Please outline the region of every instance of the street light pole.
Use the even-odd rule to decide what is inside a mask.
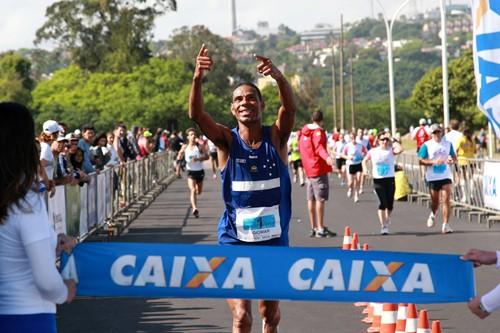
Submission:
[[[391,127],[391,131],[393,135],[396,133],[396,109],[395,102],[394,85],[393,62],[392,37],[392,31],[394,23],[399,13],[411,0],[407,0],[402,3],[397,9],[389,22],[386,16],[384,8],[380,1],[381,0],[377,0],[377,2],[382,9],[382,14],[384,21],[386,29],[387,38],[388,60],[389,87],[390,99],[390,107]]]
[[[332,50],[331,48],[332,56],[332,96],[333,116],[333,129],[334,131],[337,127],[337,109],[336,88],[336,83],[335,64],[335,60],[334,43],[332,43]]]
[[[442,70],[443,92],[443,118],[444,128],[448,127],[449,123],[449,106],[448,83],[448,76],[447,53],[447,48],[446,25],[446,7],[445,0],[440,0],[441,24],[441,32]]]

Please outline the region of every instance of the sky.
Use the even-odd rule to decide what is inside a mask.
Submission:
[[[309,0],[305,1],[295,0],[236,0],[238,27],[255,30],[258,21],[268,21],[271,28],[284,24],[298,32],[312,29],[316,23],[328,23],[338,28],[341,12],[344,17],[344,22],[352,22],[372,15],[372,0]],[[154,39],[168,39],[174,29],[182,26],[205,25],[214,33],[224,36],[230,35],[231,29],[230,0],[177,0],[178,8],[176,12],[169,12],[157,19],[154,34]],[[29,48],[34,47],[33,42],[36,30],[45,22],[45,8],[56,1],[50,0],[0,0],[0,48],[0,52],[25,47]],[[401,13],[408,15],[417,10],[421,12],[427,9],[438,7],[440,0],[410,0]],[[373,12],[376,14],[382,11],[377,1],[383,5],[387,17],[391,17],[396,9],[405,0],[373,0]],[[468,3],[468,0],[453,0],[452,3]],[[43,48],[51,48],[51,44],[43,44]]]

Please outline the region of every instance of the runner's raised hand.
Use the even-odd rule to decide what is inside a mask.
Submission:
[[[277,80],[283,77],[282,73],[276,67],[269,58],[262,56],[258,55],[254,55],[256,59],[261,62],[257,67],[257,69],[259,73],[264,75],[265,76],[270,76],[274,79]]]
[[[211,58],[208,54],[208,48],[204,45],[206,44],[202,44],[202,46],[196,58],[196,65],[194,73],[194,78],[197,79],[201,79],[203,75],[204,71],[210,71],[213,64],[213,62]]]

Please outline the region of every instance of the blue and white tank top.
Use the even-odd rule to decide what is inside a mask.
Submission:
[[[389,178],[393,178],[395,175],[394,169],[395,161],[394,154],[392,148],[386,149],[380,148],[382,147],[378,147],[368,151],[372,161],[372,174],[374,179]]]
[[[284,164],[270,139],[269,127],[263,127],[263,135],[262,142],[259,148],[253,149],[243,142],[236,127],[231,132],[233,139],[227,164],[221,173],[223,198],[225,205],[225,210],[221,216],[218,228],[218,239],[220,244],[244,244],[275,245],[288,246],[289,242],[288,235],[291,212],[291,184],[287,165]]]

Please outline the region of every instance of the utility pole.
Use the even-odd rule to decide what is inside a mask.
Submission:
[[[354,99],[354,95],[353,76],[353,70],[352,55],[353,54],[349,53],[349,63],[350,71],[349,69],[350,75],[350,94],[351,114],[351,127],[354,128],[356,127],[355,120],[355,116]]]
[[[231,35],[235,35],[237,28],[236,11],[236,0],[231,0],[231,5],[232,23],[232,28]]]
[[[334,48],[334,44],[332,41],[332,46],[331,50],[332,54],[332,96],[333,116],[333,129],[334,131],[336,127],[337,129],[337,110],[336,89],[336,85],[335,64],[335,57]]]
[[[345,129],[345,125],[344,104],[344,85],[343,78],[344,74],[343,61],[343,51],[344,53],[343,46],[343,38],[344,40],[343,31],[343,16],[341,13],[340,22],[341,29],[340,38],[340,56],[339,54],[340,59],[340,63],[339,67],[340,67],[339,81],[340,103],[340,128]]]

